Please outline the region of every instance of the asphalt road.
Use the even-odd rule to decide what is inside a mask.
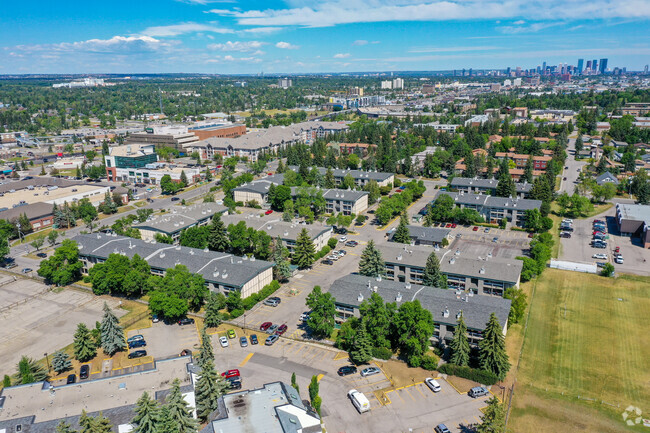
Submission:
[[[569,138],[569,143],[567,149],[568,156],[565,164],[565,168],[562,174],[562,180],[560,186],[559,193],[567,192],[569,194],[573,194],[579,174],[587,163],[585,160],[575,161],[575,138]],[[564,180],[565,176],[567,180]]]

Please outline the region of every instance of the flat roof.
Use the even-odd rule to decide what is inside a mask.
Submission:
[[[618,203],[616,206],[617,212],[623,220],[624,219],[642,221],[650,222],[650,205],[630,204],[624,204]]]
[[[430,246],[422,245],[409,245],[394,243],[389,243],[377,246],[382,253],[383,258],[386,263],[398,265],[406,265],[424,268],[428,257],[434,251],[439,260],[442,273],[512,283],[518,282],[524,264],[521,260],[490,257],[473,257],[465,253],[458,254],[450,249],[441,249],[437,251]]]
[[[155,153],[155,145],[151,143],[133,143],[125,145],[112,147],[109,148],[109,156],[133,157],[137,157],[151,154]],[[132,134],[132,137],[136,135],[137,134]]]
[[[355,180],[367,179],[371,180],[382,181],[386,180],[394,176],[394,173],[371,171],[348,169],[341,169],[335,168],[331,169],[335,178],[343,179],[348,174]],[[320,167],[316,167],[320,174],[324,176],[327,172],[329,168]],[[289,166],[290,169],[296,172],[300,169],[296,166]],[[314,167],[309,167],[310,171]]]
[[[507,299],[498,297],[475,295],[471,296],[454,290],[434,288],[427,286],[397,282],[383,279],[379,281],[373,278],[356,274],[349,274],[335,281],[329,289],[329,293],[336,299],[336,303],[357,307],[375,292],[381,296],[385,302],[395,302],[398,308],[404,302],[419,300],[423,308],[431,312],[434,322],[455,326],[457,321],[457,314],[462,311],[465,322],[469,329],[478,330],[484,330],[490,316],[494,312],[499,320],[500,325],[504,328],[509,314],[511,301]]]
[[[146,260],[153,269],[165,270],[174,267],[179,264],[185,265],[191,273],[198,273],[207,281],[233,287],[241,287],[252,279],[273,266],[272,262],[237,256],[232,254],[173,245],[135,239],[123,236],[100,234],[96,233],[75,236],[72,240],[76,241],[79,246],[79,255],[84,256],[105,259],[112,253],[121,254],[131,258],[136,254]]]
[[[369,194],[367,191],[353,190],[336,189],[336,188],[331,189],[327,189],[318,187],[308,187],[310,188],[314,188],[322,191],[323,197],[327,200],[331,200],[346,201],[355,202],[360,199],[360,198]],[[291,187],[291,196],[297,196],[299,192],[302,187]]]
[[[72,199],[66,200],[68,197],[81,195],[90,199],[91,202],[96,202],[103,201],[105,192],[109,191],[109,187],[95,184],[80,184],[71,186],[59,187],[49,191],[47,186],[36,186],[31,189],[23,189],[12,192],[3,192],[4,196],[0,197],[0,208],[7,208],[11,209],[14,205],[18,205],[22,201],[31,204],[43,202],[50,203],[68,201],[72,204]]]
[[[201,203],[188,206],[172,206],[167,213],[153,216],[148,220],[133,226],[135,228],[154,231],[169,234],[175,233],[197,224],[199,222],[211,218],[216,214],[220,214],[226,212],[229,208],[213,203]]]

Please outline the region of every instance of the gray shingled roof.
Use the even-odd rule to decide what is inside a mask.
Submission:
[[[453,188],[464,187],[476,187],[486,189],[496,189],[498,184],[498,180],[494,179],[472,178],[454,177],[451,182],[450,186]],[[524,193],[530,192],[532,188],[532,183],[524,182],[515,183],[517,193],[525,192]]]
[[[362,197],[369,194],[368,192],[364,191],[355,190],[333,189],[327,189],[315,187],[322,190],[323,196],[326,200],[335,200],[356,202],[358,200]],[[300,187],[292,187],[291,192],[292,196],[297,196],[300,189]]]
[[[282,240],[289,241],[295,241],[302,229],[306,229],[312,240],[324,233],[332,230],[332,226],[325,226],[318,224],[301,224],[283,221],[273,216],[274,215],[261,217],[253,216],[247,216],[239,214],[225,215],[221,218],[226,227],[232,224],[236,224],[241,221],[245,222],[248,227],[252,227],[256,230],[265,232],[274,239],[279,236]]]
[[[248,183],[243,184],[233,190],[236,191],[244,191],[255,192],[261,194],[267,194],[271,184],[278,185],[282,185],[284,180],[284,174],[278,173],[273,175],[258,179]]]
[[[41,218],[52,214],[53,206],[52,204],[41,202],[20,206],[2,211],[0,211],[0,219],[11,220],[15,218],[19,218],[24,212],[30,220]]]
[[[409,232],[411,239],[416,239],[421,242],[426,242],[441,243],[442,241],[451,231],[450,229],[427,227],[420,226],[408,225]],[[392,241],[393,236],[395,235],[395,230],[391,234],[390,240]]]
[[[453,290],[435,288],[386,280],[377,281],[376,279],[356,274],[349,274],[335,281],[329,289],[329,293],[335,298],[337,303],[357,308],[363,300],[369,299],[376,287],[376,292],[387,302],[395,302],[398,307],[404,302],[419,300],[423,308],[431,312],[435,322],[455,326],[457,314],[462,311],[465,322],[469,329],[482,331],[489,319],[490,314],[494,312],[499,320],[501,327],[505,325],[509,314],[511,301],[500,297],[459,294]],[[444,317],[444,310],[449,310],[448,317]]]
[[[174,267],[178,264],[185,265],[190,272],[200,274],[206,281],[229,286],[240,287],[267,269],[273,266],[272,262],[245,258],[226,253],[204,250],[145,241],[122,236],[98,234],[77,235],[72,239],[78,243],[80,256],[95,257],[105,259],[112,253],[122,254],[130,258],[137,254],[146,260],[153,269],[165,270]]]
[[[392,173],[380,172],[374,171],[370,171],[346,169],[340,169],[336,168],[332,170],[335,179],[343,179],[346,175],[350,174],[355,181],[363,179],[371,180],[375,180],[379,182],[383,181],[395,175]],[[328,169],[323,167],[316,167],[320,173],[323,177],[327,172]],[[297,172],[300,167],[294,166],[289,166],[289,170],[290,169]],[[310,171],[314,167],[309,167]]]
[[[620,183],[616,176],[611,173],[608,171],[595,178],[598,185],[602,185],[605,183],[612,183],[616,185]]]
[[[519,279],[524,263],[520,260],[500,258],[472,257],[465,253],[457,255],[453,251],[446,249],[434,250],[431,246],[415,245],[416,246],[393,243],[378,246],[386,263],[398,265],[406,265],[424,268],[429,254],[435,251],[440,262],[441,270],[444,274],[450,274],[511,283],[516,283]]]
[[[194,225],[203,220],[210,219],[216,214],[221,214],[227,211],[227,207],[218,205],[214,203],[201,203],[193,205],[179,207],[177,206],[169,207],[169,212],[161,215],[157,215],[142,223],[134,225],[134,228],[151,230],[167,234],[175,233]]]
[[[444,191],[440,191],[437,195],[444,194],[452,197],[457,205],[468,205],[482,207],[512,209],[523,211],[531,209],[539,209],[542,203],[540,200],[504,197],[498,197],[481,194],[467,194]]]

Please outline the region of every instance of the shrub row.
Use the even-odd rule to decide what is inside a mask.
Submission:
[[[315,256],[315,260],[318,260],[323,257],[330,253],[331,249],[329,245],[325,245]]]
[[[277,280],[273,280],[270,284],[267,285],[259,292],[242,299],[241,306],[242,304],[242,308],[234,310],[230,312],[230,318],[236,318],[244,314],[245,310],[249,310],[259,302],[274,293],[280,288],[280,284]]]
[[[460,366],[450,363],[441,365],[437,370],[442,373],[459,377],[474,381],[486,385],[493,385],[499,380],[494,373],[484,370],[476,369],[466,366]]]
[[[387,360],[391,358],[393,354],[391,350],[387,348],[383,347],[373,347],[372,350],[372,356],[375,358],[384,359],[382,360]]]

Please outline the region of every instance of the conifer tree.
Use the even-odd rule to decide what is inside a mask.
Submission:
[[[62,351],[58,351],[53,355],[52,365],[54,370],[59,374],[72,369],[72,364],[68,355],[68,354]]]
[[[61,421],[57,426],[55,432],[56,433],[76,433],[76,429],[75,431],[70,424],[64,421]]]
[[[156,423],[156,428],[155,433],[180,433],[180,428],[178,423],[172,416],[170,408],[166,404],[160,408],[158,419]]]
[[[469,364],[470,352],[470,347],[467,335],[467,328],[461,313],[454,335],[454,338],[450,344],[451,354],[450,363],[462,366],[466,366]]]
[[[299,391],[300,393],[299,386],[297,383],[296,375],[295,372],[293,372],[291,378],[291,386],[296,389],[296,390],[299,394]]]
[[[96,347],[95,342],[89,330],[84,323],[79,323],[74,336],[74,341],[73,345],[75,358],[81,362],[85,362],[95,357],[96,355]]]
[[[324,180],[324,187],[329,189],[337,187],[336,186],[335,178],[331,168],[328,168],[325,175]]]
[[[182,170],[181,173],[180,177],[180,181],[182,186],[180,187],[184,187],[188,185],[188,179],[186,175],[184,170]]]
[[[209,327],[216,328],[222,323],[220,310],[222,308],[219,304],[218,299],[218,295],[212,292],[210,292],[207,297],[207,301],[205,311],[204,326]]]
[[[423,284],[427,286],[446,289],[447,287],[447,279],[446,275],[442,274],[440,268],[440,264],[437,256],[435,252],[431,252],[427,260],[424,271],[423,280]]]
[[[201,344],[199,352],[197,357],[197,361],[201,366],[205,362],[209,360],[214,360],[214,352],[210,336],[208,335],[205,327],[200,331]]]
[[[158,417],[160,409],[156,400],[150,398],[149,394],[145,391],[136,403],[135,414],[136,414],[131,423],[135,427],[132,433],[156,433],[156,426],[158,421]]]
[[[296,239],[296,244],[293,259],[295,264],[301,269],[309,267],[314,263],[315,257],[315,247],[311,239],[307,230],[304,227]]]
[[[221,376],[217,372],[215,368],[213,359],[204,358],[201,363],[201,370],[199,379],[197,381],[195,390],[196,394],[196,405],[197,415],[202,421],[206,421],[209,415],[218,408],[218,401],[221,396],[226,393],[229,388],[227,381]]]
[[[487,401],[488,405],[484,410],[484,414],[481,418],[482,423],[476,427],[476,433],[502,433],[505,429],[505,409],[494,395],[490,400]]]
[[[372,359],[372,344],[369,336],[367,332],[365,322],[362,322],[361,325],[355,334],[354,343],[349,353],[350,360],[357,365],[366,363]]]
[[[212,217],[212,221],[209,229],[208,244],[208,248],[213,251],[225,252],[228,251],[230,244],[227,234],[225,225],[221,219],[220,215],[216,214]]]
[[[116,352],[124,350],[127,346],[125,339],[123,328],[120,326],[117,318],[106,303],[103,304],[104,315],[101,324],[101,339],[102,347],[105,353],[111,356],[115,354]]]
[[[393,236],[392,241],[405,244],[410,244],[411,240],[410,233],[407,224],[407,218],[405,213],[403,213],[400,218],[400,222]]]
[[[381,253],[376,247],[373,240],[370,240],[362,253],[359,265],[359,272],[361,275],[375,277],[383,274],[385,270],[385,264],[381,255]]]
[[[288,259],[288,250],[284,246],[282,241],[280,237],[278,236],[275,241],[273,249],[273,259],[275,263],[274,270],[275,278],[280,281],[283,281],[289,278],[291,275],[290,263]]]
[[[495,314],[496,313],[492,313],[487,324],[483,334],[483,338],[479,343],[479,360],[480,368],[494,373],[499,380],[503,380],[510,367],[508,356],[505,347],[505,340],[501,326]]]
[[[180,381],[176,378],[173,382],[172,388],[167,398],[167,402],[166,406],[169,410],[170,418],[176,422],[177,429],[171,430],[171,432],[186,433],[195,433],[197,428],[197,424],[187,403],[184,399],[180,390]]]

